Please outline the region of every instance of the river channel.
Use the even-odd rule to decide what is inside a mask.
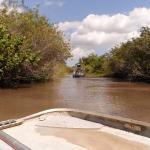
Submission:
[[[140,83],[136,83],[120,81],[112,79],[104,78],[82,78],[74,79],[70,76],[65,77],[54,80],[56,81],[51,81],[47,83],[37,84],[31,86],[27,86],[23,88],[13,89],[0,89],[0,120],[4,120],[12,118],[17,118],[32,114],[41,111],[52,108],[76,108],[82,110],[86,110],[106,114],[110,114],[116,116],[126,117],[147,122],[150,122],[150,84]]]

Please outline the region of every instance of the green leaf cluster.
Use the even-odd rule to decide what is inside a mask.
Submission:
[[[140,36],[136,38],[134,38],[124,43],[123,43],[119,46],[112,48],[112,49],[109,55],[109,66],[112,72],[112,75],[116,77],[119,77],[132,80],[144,80],[149,81],[150,79],[150,28],[146,27],[142,27],[140,32]]]
[[[150,82],[150,28],[148,27],[142,27],[140,31],[140,33],[139,37],[130,39],[130,40],[112,48],[110,52],[102,56],[98,56],[93,54],[88,56],[89,57],[83,57],[80,61],[84,66],[86,70],[87,74],[89,74],[101,76],[107,76],[121,78],[130,80]]]
[[[32,11],[25,13],[19,13],[15,12],[8,13],[6,9],[0,11],[0,86],[17,85],[21,83],[29,83],[35,81],[43,81],[48,80],[53,77],[53,74],[55,74],[55,66],[60,63],[65,64],[65,61],[71,56],[70,51],[70,46],[69,42],[65,40],[63,33],[59,31],[57,26],[51,23],[43,16],[39,15],[38,11]]]
[[[84,57],[81,59],[80,59],[79,63],[81,63],[85,69],[86,74],[97,75],[101,75],[102,71],[103,73],[104,67],[103,69],[104,60],[104,56],[99,56],[94,54],[90,54],[88,57]]]
[[[26,70],[26,66],[31,67],[35,66],[38,64],[39,58],[38,54],[32,51],[29,46],[27,46],[24,42],[25,39],[23,37],[16,35],[11,35],[6,25],[4,24],[0,24],[0,85],[3,86],[11,84],[13,82],[18,82],[24,78],[26,77],[27,73],[31,75],[33,73],[27,69]]]

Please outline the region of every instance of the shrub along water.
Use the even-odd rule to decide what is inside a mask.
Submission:
[[[92,76],[96,77],[100,77],[104,75],[103,72],[104,74],[104,66],[105,56],[99,56],[94,54],[90,54],[88,57],[84,57],[78,61],[80,62],[78,63],[81,63],[85,69],[86,75],[87,76],[92,77]]]
[[[150,28],[146,27],[142,27],[140,32],[140,36],[136,38],[132,38],[132,39],[113,48],[112,48],[110,52],[102,56],[98,56],[93,54],[83,58],[79,61],[84,65],[87,72],[87,74],[92,74],[99,76],[108,76],[138,81],[143,81],[150,82]]]
[[[13,87],[21,83],[29,83],[35,81],[42,81],[50,79],[53,76],[56,64],[65,64],[65,62],[70,56],[70,47],[68,41],[65,40],[62,32],[58,30],[54,24],[49,23],[45,17],[39,15],[38,11],[29,12],[21,14],[16,12],[7,13],[7,10],[2,10],[0,13],[0,86],[7,87]]]

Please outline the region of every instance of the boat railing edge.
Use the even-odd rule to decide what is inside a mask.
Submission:
[[[148,123],[131,119],[127,118],[125,118],[118,116],[114,116],[100,113],[96,113],[88,111],[82,111],[77,109],[65,108],[54,108],[56,109],[51,109],[30,115],[29,116],[18,119],[16,119],[16,122],[20,124],[16,124],[16,126],[22,124],[27,121],[32,119],[37,118],[43,115],[45,115],[51,113],[59,113],[66,112],[72,116],[75,117],[86,120],[102,124],[106,126],[107,126],[118,129],[123,130],[134,133],[140,135],[148,137],[150,137],[150,123]],[[10,127],[12,127],[11,125]]]

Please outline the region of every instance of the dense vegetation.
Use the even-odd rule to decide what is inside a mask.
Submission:
[[[142,27],[140,32],[140,36],[136,38],[134,38],[126,42],[122,43],[118,46],[112,48],[110,52],[102,56],[98,56],[93,54],[83,58],[80,61],[85,67],[87,74],[93,74],[97,76],[109,76],[138,81],[138,80],[150,82],[150,28],[146,27]]]
[[[0,13],[0,86],[13,86],[17,85],[21,83],[29,83],[33,81],[42,81],[50,79],[55,73],[58,64],[65,64],[65,62],[70,56],[70,47],[68,42],[64,38],[62,32],[59,31],[56,26],[48,22],[48,21],[45,17],[38,15],[40,14],[36,11],[21,14],[16,12],[7,13],[7,10],[2,10]]]
[[[82,64],[85,70],[87,76],[94,76],[96,77],[103,76],[104,70],[104,68],[105,56],[99,56],[94,54],[90,54],[88,57],[84,57],[79,60],[79,63]]]

